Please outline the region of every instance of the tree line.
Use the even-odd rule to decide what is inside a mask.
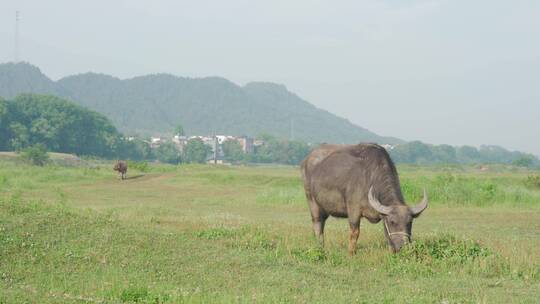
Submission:
[[[108,118],[98,113],[57,97],[45,95],[23,94],[11,100],[0,99],[0,151],[21,151],[33,148],[30,152],[42,151],[42,150],[100,157],[136,160],[157,160],[171,164],[188,163],[204,163],[211,155],[213,149],[198,138],[190,139],[181,152],[173,142],[161,144],[158,148],[151,148],[149,142],[139,138],[128,140],[116,129]],[[449,145],[431,145],[416,141],[395,146],[390,152],[392,159],[397,163],[432,164],[440,163],[459,164],[492,163],[511,164],[528,167],[540,166],[538,158],[532,155],[516,151],[512,152],[497,146],[482,146],[478,149],[471,146],[454,147]],[[314,146],[299,141],[280,139],[267,134],[258,137],[263,144],[255,146],[251,153],[244,153],[238,141],[230,140],[223,143],[222,148],[225,161],[237,163],[276,163],[298,165]],[[175,128],[176,135],[184,132],[182,126]]]
[[[540,162],[537,157],[531,154],[515,151],[510,151],[498,146],[484,145],[479,148],[468,146],[455,147],[448,145],[432,145],[423,143],[419,141],[413,141],[408,143],[395,146],[390,152],[392,159],[397,163],[426,164],[435,164],[439,163],[454,164],[479,164],[490,163],[511,164],[519,166],[530,167],[540,166]]]
[[[276,163],[294,165],[298,165],[311,150],[311,147],[307,144],[301,141],[279,139],[271,135],[262,135],[257,138],[261,140],[262,144],[254,147],[253,153],[244,153],[238,141],[230,140],[223,142],[223,149],[225,160],[234,162],[255,163]]]
[[[212,152],[212,148],[196,138],[190,139],[181,152],[174,143],[163,143],[153,150],[148,141],[138,138],[128,140],[116,129],[108,118],[101,114],[87,109],[72,102],[50,95],[22,94],[10,100],[0,99],[0,151],[27,151],[29,155],[35,154],[39,151],[48,151],[98,157],[137,160],[158,160],[162,162],[175,164],[182,163],[204,163]],[[266,134],[263,138],[265,144],[255,149],[254,153],[244,154],[238,142],[232,141],[224,143],[225,159],[229,161],[298,164],[309,151],[308,145],[298,141],[279,140]],[[184,133],[180,125],[174,132],[178,133]]]
[[[259,137],[263,144],[255,147],[252,152],[248,153],[244,152],[240,143],[235,140],[228,140],[222,143],[223,157],[225,161],[235,163],[276,163],[294,165],[299,164],[311,149],[308,144],[298,141],[281,140],[270,135],[264,135]],[[212,157],[213,152],[211,147],[203,143],[202,139],[194,138],[188,141],[181,153],[173,143],[165,143],[160,145],[155,151],[155,156],[159,161],[173,164],[184,163],[202,163]]]

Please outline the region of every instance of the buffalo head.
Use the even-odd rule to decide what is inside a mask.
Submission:
[[[423,199],[420,203],[413,207],[410,207],[405,204],[395,204],[388,206],[381,204],[377,198],[373,196],[373,187],[371,187],[368,194],[369,203],[375,210],[381,214],[384,226],[385,235],[390,245],[393,252],[397,252],[407,243],[411,241],[412,225],[413,219],[419,216],[428,206],[428,198],[425,189]]]

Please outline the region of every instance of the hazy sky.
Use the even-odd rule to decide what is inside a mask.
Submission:
[[[38,1],[0,0],[0,62],[13,61],[15,9],[21,11],[21,58],[40,67],[44,73],[55,79],[71,74],[89,71],[107,73],[123,78],[150,73],[164,72],[190,77],[221,76],[241,85],[251,81],[267,81],[285,84],[289,89],[317,106],[344,117],[379,134],[432,143],[467,144],[493,144],[540,154],[540,1],[464,1],[450,0],[416,1],[394,0],[350,1],[282,0],[260,1],[249,0],[207,1],[96,0],[90,1],[60,0]]]

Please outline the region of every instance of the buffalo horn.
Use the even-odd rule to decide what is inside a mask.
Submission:
[[[389,214],[391,210],[391,207],[385,206],[380,203],[379,200],[374,197],[372,191],[373,193],[373,187],[371,186],[369,190],[368,197],[369,202],[371,206],[372,207],[378,212],[385,215]]]
[[[418,204],[411,208],[411,212],[413,216],[417,216],[427,208],[428,204],[428,198],[425,188],[424,191],[423,200]]]

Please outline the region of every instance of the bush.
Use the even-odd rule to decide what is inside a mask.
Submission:
[[[22,152],[21,157],[25,160],[33,164],[34,165],[42,166],[46,164],[49,159],[45,145],[41,144],[37,144],[28,148],[27,148]]]

